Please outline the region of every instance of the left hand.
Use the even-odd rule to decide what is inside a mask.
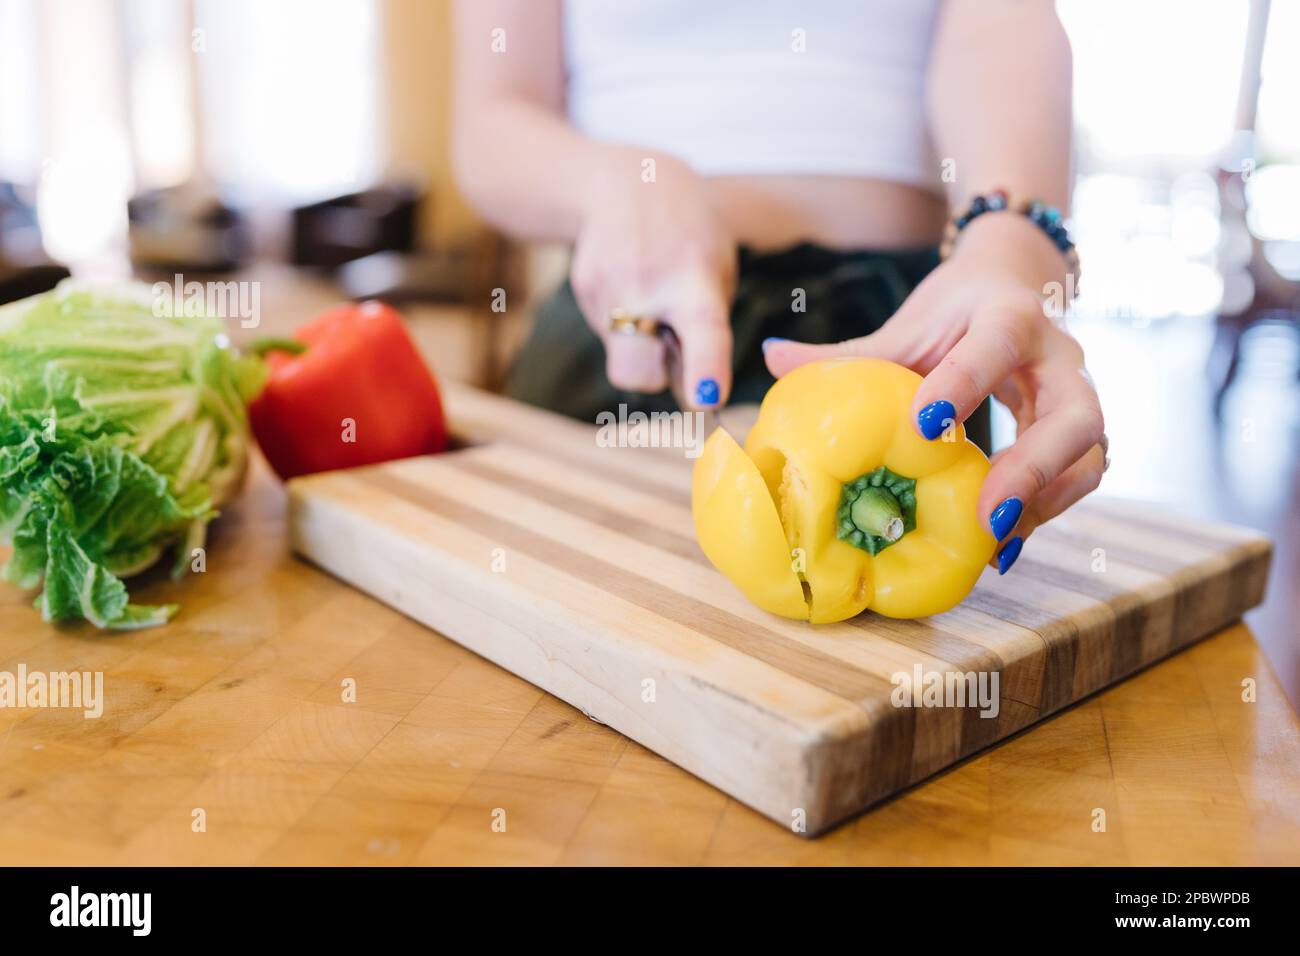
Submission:
[[[840,356],[877,357],[909,367],[925,376],[912,405],[913,420],[920,433],[934,441],[954,422],[964,421],[990,393],[1012,411],[1018,424],[1015,444],[995,454],[977,506],[1001,544],[991,564],[1004,574],[1015,560],[1025,539],[1035,529],[1098,487],[1105,466],[1104,423],[1098,396],[1084,367],[1084,353],[1075,339],[1048,317],[1042,304],[1045,284],[1065,281],[1065,263],[1058,250],[1032,223],[1013,213],[988,214],[971,223],[959,239],[954,253],[919,284],[895,315],[874,334],[832,345],[813,345],[776,340],[766,348],[766,364],[777,378],[806,362]]]

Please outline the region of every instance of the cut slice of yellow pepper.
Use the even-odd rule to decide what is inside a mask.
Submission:
[[[713,565],[736,584],[754,604],[774,614],[794,618],[808,617],[801,584],[793,571],[776,506],[753,462],[725,430],[717,428],[707,441],[693,471],[692,507],[697,540]]]
[[[821,623],[841,621],[869,609],[891,617],[922,617],[948,610],[969,594],[997,544],[975,508],[989,464],[982,452],[966,439],[960,423],[936,441],[925,441],[910,424],[910,406],[921,378],[906,368],[876,359],[836,359],[805,365],[779,380],[767,394],[743,450],[724,430],[714,431],[694,468],[692,505],[697,538],[708,559],[756,605],[781,616]]]

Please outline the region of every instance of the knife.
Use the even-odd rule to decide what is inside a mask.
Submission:
[[[684,412],[692,406],[687,401],[680,341],[672,327],[660,320],[655,333],[665,345],[666,361],[671,391],[680,409]],[[701,411],[705,418],[705,435],[711,434],[714,429],[723,428],[719,408],[715,407]]]

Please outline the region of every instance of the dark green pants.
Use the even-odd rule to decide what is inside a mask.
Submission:
[[[777,253],[761,253],[740,249],[738,283],[731,314],[734,341],[732,403],[759,402],[774,381],[762,359],[761,342],[772,336],[814,343],[831,343],[876,332],[939,261],[934,249],[888,252],[866,251],[841,252],[805,243]],[[677,410],[677,404],[669,391],[654,395],[619,391],[606,380],[604,346],[584,320],[567,280],[540,308],[532,331],[507,376],[506,391],[511,397],[590,422],[603,410],[615,410],[620,403],[644,412]],[[969,436],[988,452],[989,443],[987,401],[966,423]]]

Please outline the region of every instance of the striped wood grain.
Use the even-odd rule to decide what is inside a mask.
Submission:
[[[694,542],[689,506],[689,464],[677,450],[598,448],[591,428],[460,388],[448,400],[459,431],[472,446],[445,455],[296,480],[289,488],[293,547],[325,569],[585,711],[786,826],[803,821],[812,834],[1226,625],[1261,599],[1271,551],[1265,537],[1227,526],[1187,528],[1142,506],[1091,500],[1036,533],[1012,575],[986,574],[968,600],[949,613],[920,621],[895,621],[868,614],[842,624],[814,627],[773,617],[757,609],[710,567]],[[919,665],[926,671],[996,671],[1000,678],[999,714],[987,720],[974,708],[895,708],[891,676]]]

